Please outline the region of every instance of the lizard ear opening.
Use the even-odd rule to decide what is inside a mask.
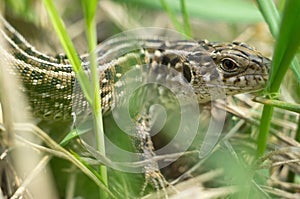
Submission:
[[[185,62],[183,65],[183,70],[182,68],[183,75],[187,81],[187,82],[191,82],[192,76],[191,71],[189,67]]]

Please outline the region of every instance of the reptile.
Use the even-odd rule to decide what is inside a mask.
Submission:
[[[182,77],[193,87],[201,104],[211,100],[208,87],[218,86],[222,85],[227,95],[231,95],[256,91],[264,88],[269,72],[270,60],[253,48],[239,42],[223,43],[209,42],[205,40],[197,41],[167,41],[159,39],[138,40],[138,45],[141,49],[136,51],[136,56],[143,57],[142,62],[146,63],[159,62],[166,66],[171,67],[182,73]],[[9,52],[6,53],[7,63],[11,63],[19,74],[20,79],[24,87],[23,89],[28,97],[32,110],[33,114],[46,120],[59,120],[68,119],[71,115],[73,103],[77,103],[78,109],[84,109],[87,103],[84,98],[80,93],[76,92],[74,87],[76,80],[75,74],[69,61],[65,55],[59,55],[55,57],[46,55],[38,51],[32,46],[12,27],[1,17],[2,24],[1,35],[9,43]],[[126,61],[126,56],[133,57],[132,52],[128,55],[126,54],[120,57],[109,59],[105,58],[102,60],[98,58],[101,93],[101,99],[103,112],[108,112],[113,105],[112,93],[114,85],[128,69],[122,68],[122,63]],[[117,47],[126,42],[121,39],[107,44],[98,53],[98,57],[105,57],[108,51],[119,51],[123,49]],[[88,71],[88,55],[83,55],[81,58],[83,67]],[[4,52],[4,48],[0,49]]]
[[[241,42],[209,42],[205,40],[194,41],[188,40],[167,40],[163,38],[136,38],[120,37],[100,44],[97,53],[98,73],[100,80],[102,110],[104,114],[113,110],[117,102],[114,96],[115,87],[126,72],[140,64],[146,64],[155,71],[158,78],[164,78],[168,76],[165,69],[173,69],[178,72],[177,77],[172,79],[172,84],[181,84],[186,83],[192,87],[200,105],[213,100],[210,90],[216,87],[222,88],[226,95],[232,95],[257,91],[263,89],[268,78],[271,60],[253,48]],[[68,59],[65,55],[50,56],[38,51],[23,38],[4,18],[0,17],[2,22],[1,35],[7,43],[8,49],[0,46],[0,50],[4,55],[6,61],[12,68],[11,73],[18,76],[22,85],[21,89],[26,95],[33,114],[38,117],[50,121],[71,119],[74,106],[79,114],[88,110],[88,105],[76,80],[76,76]],[[153,147],[149,140],[149,125],[140,121],[136,131],[146,131],[146,136],[139,136],[147,140],[142,145],[141,150],[146,154],[145,158],[154,156]],[[80,58],[85,71],[89,75],[89,56],[84,54]],[[126,65],[129,59],[138,59],[138,64]],[[160,175],[156,166],[152,166],[155,174]],[[163,185],[162,179],[155,182]],[[153,172],[148,172],[148,176],[152,176]],[[130,52],[125,51],[131,48]],[[163,71],[162,75],[158,71]]]

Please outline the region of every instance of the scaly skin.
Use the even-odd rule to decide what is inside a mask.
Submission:
[[[185,80],[194,88],[194,92],[197,94],[199,103],[204,103],[211,100],[210,92],[215,88],[223,88],[226,95],[231,95],[255,91],[263,88],[268,77],[270,60],[254,49],[242,43],[235,42],[231,43],[219,43],[204,41],[167,41],[159,39],[148,39],[142,40],[126,38],[119,38],[100,45],[98,56],[99,71],[103,112],[107,112],[113,107],[115,102],[113,98],[114,85],[132,66],[126,66],[126,60],[135,58],[139,64],[147,64],[154,68],[158,64],[162,67],[171,67],[182,74],[181,78]],[[75,74],[66,56],[61,55],[54,57],[49,56],[37,51],[16,31],[1,17],[3,27],[0,34],[6,39],[10,47],[8,52],[5,52],[7,60],[17,71],[24,87],[23,89],[28,97],[34,115],[46,120],[62,120],[70,118],[72,110],[75,106],[79,113],[87,109],[87,104],[78,85],[75,82]],[[82,64],[89,74],[88,63],[88,55],[81,56]],[[127,49],[131,49],[129,53],[119,55],[117,53]],[[214,98],[218,98],[218,94],[214,94]],[[130,44],[123,46],[125,42]],[[119,57],[114,57],[116,53]]]
[[[166,83],[177,89],[186,84],[190,85],[197,96],[199,104],[204,103],[223,96],[256,91],[264,88],[269,72],[270,60],[254,49],[245,44],[236,42],[226,43],[209,42],[204,40],[198,41],[190,41],[182,40],[168,41],[164,39],[139,39],[125,36],[113,39],[100,44],[97,52],[98,70],[100,79],[101,99],[103,113],[108,112],[114,108],[122,92],[115,93],[116,87],[119,91],[124,85],[120,80],[124,74],[132,69],[140,69],[142,64],[148,66],[149,73],[156,75],[157,79],[166,78]],[[73,111],[78,115],[88,110],[88,104],[83,95],[79,86],[76,82],[75,74],[66,56],[61,55],[53,57],[44,54],[36,50],[0,16],[3,27],[0,32],[2,37],[8,42],[8,49],[0,46],[0,50],[4,55],[7,62],[12,68],[11,73],[19,77],[23,86],[21,89],[26,95],[34,115],[44,120],[69,120]],[[138,150],[143,153],[145,159],[152,159],[155,155],[150,135],[151,128],[146,110],[146,115],[136,116],[136,132],[139,143]],[[146,181],[151,183],[157,188],[163,188],[168,184],[160,172],[157,162],[153,162],[144,166]],[[81,61],[86,73],[90,74],[88,55],[81,55]]]

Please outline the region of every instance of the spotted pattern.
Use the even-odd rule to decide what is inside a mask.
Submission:
[[[184,40],[170,41],[159,39],[142,40],[136,39],[122,39],[112,41],[105,44],[99,45],[98,58],[101,93],[101,99],[103,112],[107,112],[114,107],[114,87],[122,76],[124,74],[133,67],[137,67],[141,64],[147,64],[151,67],[158,77],[162,77],[161,71],[170,68],[174,69],[181,74],[180,78],[174,79],[174,83],[187,82],[191,85],[198,97],[199,103],[204,103],[211,100],[211,90],[215,88],[221,88],[225,90],[226,95],[255,91],[263,88],[268,77],[270,61],[254,49],[243,43],[236,42],[230,43],[221,43],[209,42],[205,40],[197,41],[188,41]],[[68,59],[65,55],[58,55],[54,57],[46,55],[36,50],[16,31],[5,21],[3,21],[4,27],[0,34],[7,40],[10,48],[7,55],[16,70],[19,74],[23,86],[22,90],[26,93],[30,104],[34,114],[44,119],[51,120],[59,120],[70,119],[72,110],[76,107],[79,112],[83,112],[88,109],[88,105],[75,78],[75,74]],[[87,54],[81,57],[82,65],[88,75],[89,73],[89,60]]]

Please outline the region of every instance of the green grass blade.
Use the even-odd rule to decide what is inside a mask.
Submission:
[[[90,60],[90,64],[92,79],[92,85],[93,95],[92,108],[94,116],[94,123],[96,140],[97,150],[105,157],[105,139],[103,126],[102,115],[101,100],[100,95],[101,97],[101,91],[99,83],[99,78],[98,74],[96,58],[97,54],[96,53],[97,41],[96,28],[95,17],[98,1],[96,0],[87,1],[85,0],[81,0],[82,5],[85,18],[86,30],[87,37],[88,41]],[[107,170],[105,166],[100,166],[99,169],[101,178],[106,185],[108,185],[107,176]],[[101,196],[104,197],[106,196]]]
[[[211,20],[227,22],[242,23],[255,23],[263,20],[260,14],[255,5],[252,1],[244,0],[225,0],[227,1],[221,0],[186,0],[185,3],[190,17]],[[138,6],[144,9],[146,8],[151,9],[162,10],[161,1],[145,0],[126,0],[126,4],[130,4],[134,6]],[[171,10],[173,10],[175,14],[179,14],[182,12],[181,9],[180,1],[168,0],[163,0],[168,6]],[[114,0],[114,1],[122,3],[125,1],[123,0]]]
[[[89,1],[83,1],[83,7],[86,19],[87,33],[90,54],[91,58],[92,88],[84,70],[81,66],[81,62],[80,58],[79,58],[71,40],[68,36],[67,32],[61,19],[52,1],[53,0],[45,0],[43,1],[56,31],[71,63],[78,79],[85,96],[90,105],[91,106],[95,116],[95,127],[97,138],[97,145],[99,150],[105,155],[105,150],[103,128],[102,122],[101,105],[100,96],[99,79],[97,75],[97,68],[95,51],[97,43],[96,42],[96,27],[94,18],[97,6],[97,1],[95,0],[93,2]],[[107,186],[107,174],[106,167],[102,166],[100,168],[100,173],[101,181]]]
[[[295,58],[292,60],[291,67],[291,68],[298,82],[299,84],[300,82],[300,66],[299,62],[297,58]]]
[[[183,33],[184,31],[184,30],[181,25],[177,18],[175,13],[169,5],[165,0],[160,0],[160,3],[162,7],[169,16],[170,20],[171,20],[173,25],[174,25],[176,30]]]
[[[92,25],[95,17],[96,12],[98,5],[97,7],[98,1],[96,0],[91,0],[87,1],[81,0],[81,3],[83,10],[85,18],[86,24],[91,25]]]
[[[274,53],[271,72],[268,86],[267,87],[267,92],[273,93],[278,91],[281,83],[286,72],[299,46],[300,42],[300,27],[298,23],[300,20],[300,1],[287,0],[285,6],[279,31]],[[268,134],[270,127],[273,110],[273,107],[269,105],[265,105],[263,111],[260,128],[260,132],[258,138],[258,146],[257,155],[260,156],[265,152]],[[258,3],[262,12],[272,12],[273,9],[268,8],[264,8],[264,6],[269,6],[268,4],[264,4],[263,1],[257,0]],[[276,26],[273,26],[274,35],[277,35],[276,30]],[[273,16],[267,13],[263,13],[263,16]],[[277,15],[274,13],[273,17]],[[274,19],[273,21],[278,19]]]
[[[295,137],[296,141],[300,142],[300,118],[298,118],[298,122],[296,134],[296,139]]]
[[[275,38],[279,31],[279,26],[280,16],[274,3],[273,0],[257,0],[259,10],[260,10],[264,18],[268,25],[271,32]]]
[[[257,0],[258,6],[265,20],[268,25],[271,32],[276,39],[279,31],[280,17],[278,10],[277,10],[273,0]],[[300,68],[298,60],[295,58],[294,58],[291,65],[291,68],[293,72],[296,77],[298,82],[300,83]],[[278,73],[276,72],[277,71],[273,72],[273,70],[277,70],[272,67],[271,71],[271,75],[272,73]]]
[[[69,37],[65,27],[54,5],[52,0],[43,0],[45,7],[53,25],[59,37],[61,43],[72,65],[73,69],[76,74],[78,80],[85,96],[88,102],[91,103],[91,89],[88,78],[84,71],[84,70],[81,66],[81,61],[70,38]]]
[[[298,104],[291,103],[278,100],[267,99],[263,98],[256,97],[254,100],[256,102],[262,103],[268,105],[269,105],[286,110],[287,110],[298,113],[300,114],[300,105]]]
[[[280,31],[277,41],[273,58],[273,63],[274,73],[271,75],[268,87],[271,92],[277,92],[279,88],[285,74],[291,62],[297,51],[300,44],[300,28],[299,24],[300,18],[300,11],[299,13],[300,5],[300,1],[287,0],[284,10],[281,24]]]
[[[269,133],[271,123],[271,119],[273,114],[274,109],[272,106],[268,105],[264,105],[264,106],[260,122],[259,133],[257,141],[257,156],[260,157],[263,155],[266,149],[267,145],[267,141]]]
[[[180,3],[181,1],[181,8],[183,19],[184,31],[185,35],[189,36],[187,37],[192,37],[192,35],[189,19],[188,13],[186,5],[185,0],[181,0]]]
[[[183,25],[181,25],[181,24],[177,18],[176,14],[173,10],[171,6],[171,4],[169,4],[164,0],[160,0],[161,5],[162,7],[169,16],[176,30],[184,34],[185,37],[190,38],[191,38],[191,30],[189,20],[189,18],[186,5],[185,0],[180,0],[181,13],[183,18]]]

